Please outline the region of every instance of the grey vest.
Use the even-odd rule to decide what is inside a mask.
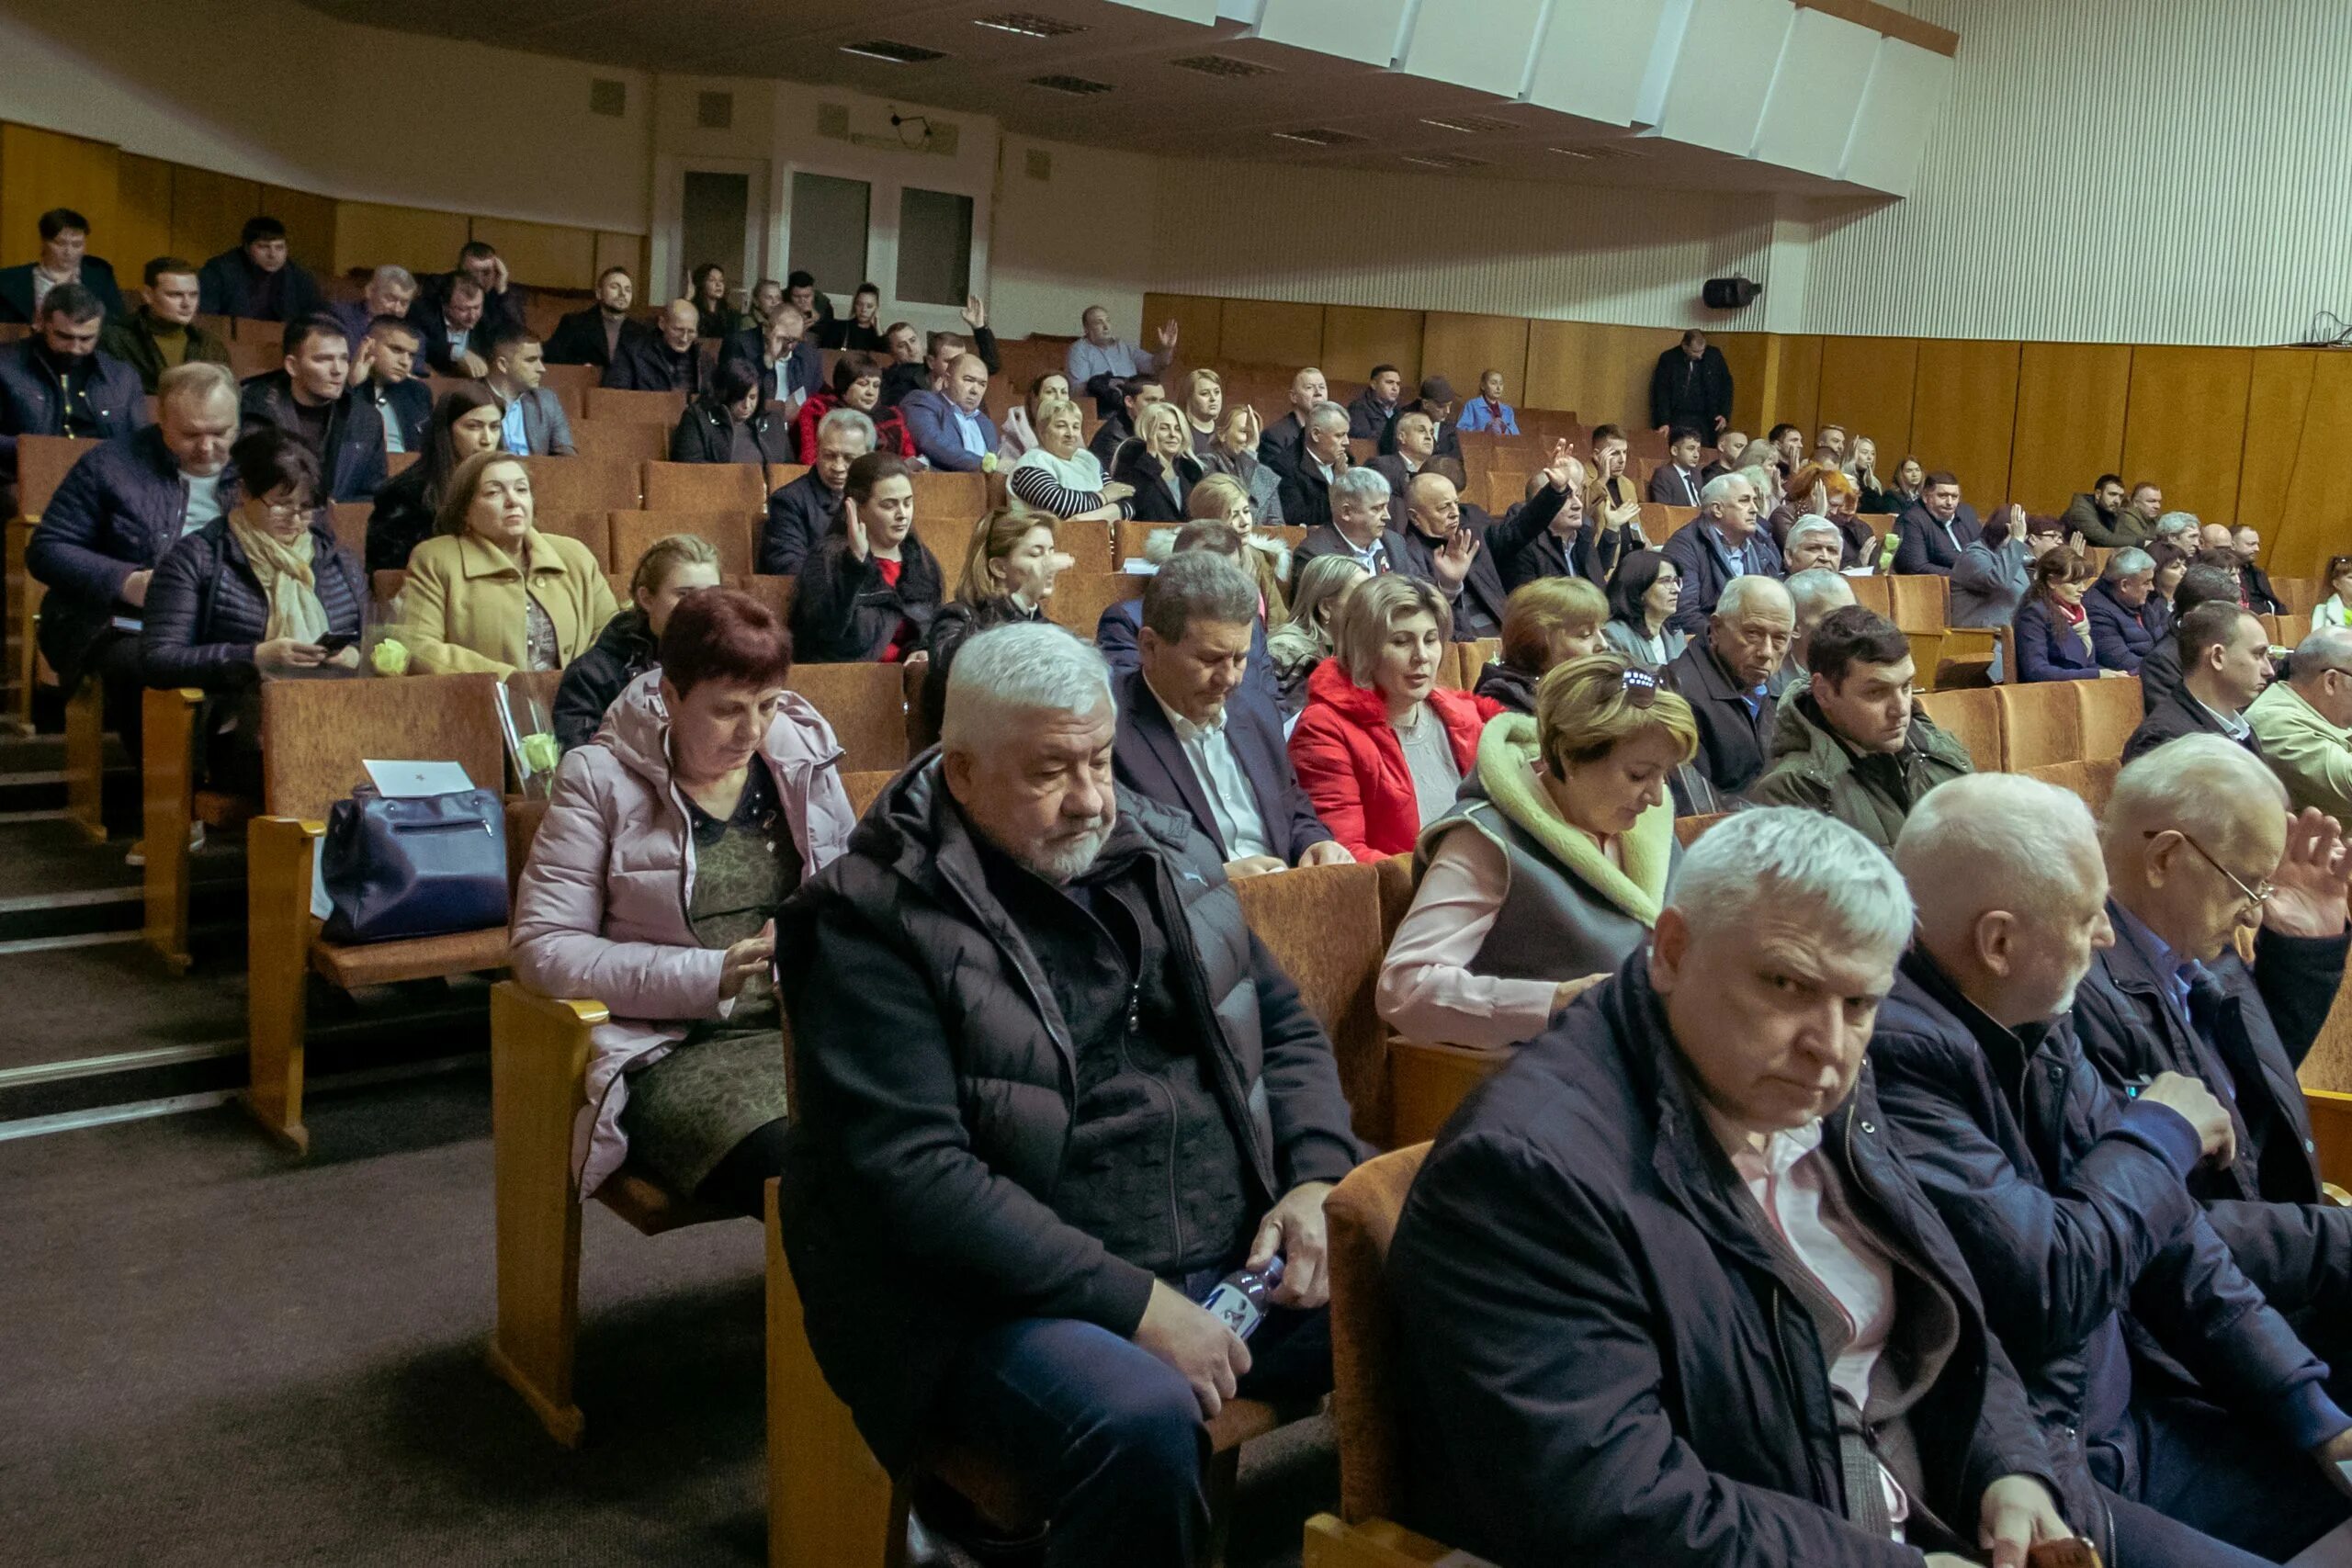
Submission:
[[[1571,871],[1488,798],[1475,775],[1464,784],[1460,801],[1424,834],[1416,853],[1415,874],[1417,885],[1441,837],[1466,824],[1503,849],[1510,861],[1510,882],[1501,908],[1470,969],[1484,976],[1558,982],[1616,970],[1647,938],[1648,929]]]

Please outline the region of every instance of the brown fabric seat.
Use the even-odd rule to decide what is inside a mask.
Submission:
[[[600,422],[632,423],[658,425],[666,430],[675,426],[684,412],[688,396],[683,391],[647,391],[608,389],[598,387],[585,389],[582,409],[584,417]]]
[[[541,505],[535,507],[533,525],[540,533],[571,538],[584,545],[595,558],[601,570],[609,569],[611,562],[611,532],[605,513],[599,511],[565,511]]]
[[[1309,867],[1239,880],[1233,885],[1250,927],[1297,986],[1303,999],[1329,1035],[1342,1089],[1351,1106],[1352,1125],[1360,1136],[1376,1143],[1385,1140],[1390,1120],[1385,1028],[1375,1010],[1374,993],[1385,952],[1377,868],[1363,863]]]
[[[504,751],[495,707],[496,677],[485,672],[378,679],[266,682],[263,690],[265,806],[270,815],[322,821],[329,807],[364,781],[363,758],[457,761],[478,787],[499,790],[504,776]]]
[[[416,939],[346,946],[332,943],[318,935],[315,921],[309,961],[318,974],[344,989],[504,968],[509,959],[506,928]]]
[[[808,664],[795,664],[787,686],[810,701],[831,726],[843,750],[840,765],[844,772],[896,771],[908,761],[904,691],[905,674],[901,665],[877,663]]]
[[[621,508],[633,509],[641,505],[641,462],[634,459],[613,459],[579,456],[521,458],[531,477],[536,509],[574,513],[600,513]]]
[[[1925,693],[1917,698],[1921,711],[1937,726],[1959,740],[1969,752],[1975,772],[2003,771],[2000,713],[1994,689],[1962,689]],[[2108,682],[2072,682],[2075,684],[2111,684]]]
[[[18,515],[37,519],[56,489],[85,450],[98,446],[97,440],[57,436],[28,435],[17,438]]]
[[[2001,720],[2006,764],[2011,771],[2025,772],[2050,765],[2076,761],[2084,758],[2081,709],[2074,694],[2064,689],[2067,684],[2115,683],[2097,682],[2049,682],[2030,683],[2010,683],[1996,689]]]
[[[2120,766],[2113,760],[2062,761],[2020,769],[2030,776],[2058,785],[2081,797],[2096,818],[2103,816]]]
[[[718,550],[721,576],[749,576],[753,570],[755,525],[743,513],[721,507],[689,510],[655,510],[650,507],[643,510],[615,510],[607,514],[613,570],[625,577],[632,576],[642,555],[655,543],[673,535],[693,535],[708,540]]]
[[[658,424],[612,420],[594,421],[575,417],[571,425],[577,457],[614,464],[639,464],[667,460],[671,431]]]
[[[1711,828],[1723,820],[1728,814],[1720,812],[1676,818],[1674,826],[1679,842],[1687,849]]]
[[[1905,632],[1931,632],[1944,629],[1949,624],[1949,579],[1937,574],[1905,574],[1888,577],[1892,606],[1890,617]]]
[[[1399,1450],[1395,1391],[1396,1327],[1384,1277],[1388,1252],[1406,1198],[1430,1145],[1419,1143],[1374,1158],[1350,1174],[1334,1190],[1325,1204],[1329,1235],[1330,1320],[1334,1369],[1333,1413],[1340,1450],[1342,1518],[1351,1524],[1395,1514],[1398,1498]]]
[[[2139,681],[2088,680],[2066,682],[2073,690],[2079,707],[2081,757],[2086,761],[2120,761],[2125,744],[2143,720],[2143,691]]]
[[[768,495],[765,468],[761,465],[725,463],[682,463],[653,461],[643,464],[643,501],[647,511],[720,512],[746,519],[765,515]]]
[[[1082,576],[1067,572],[1058,579],[1046,612],[1055,623],[1068,628],[1081,637],[1091,639],[1103,613],[1113,605],[1139,597],[1146,577],[1117,572],[1105,576]]]

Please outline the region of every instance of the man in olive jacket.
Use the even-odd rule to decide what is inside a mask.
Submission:
[[[1184,815],[1114,788],[1114,703],[1101,657],[1058,626],[1027,622],[980,633],[962,647],[949,680],[940,752],[918,761],[878,797],[842,856],[780,911],[775,936],[797,1066],[795,1122],[782,1190],[782,1230],[816,1358],[884,1465],[903,1473],[943,1447],[995,1459],[1023,1489],[1025,1524],[1047,1524],[1047,1568],[1190,1568],[1206,1530],[1204,1418],[1233,1396],[1304,1396],[1329,1387],[1323,1197],[1360,1157],[1328,1039],[1246,920],[1213,848]],[[1266,1320],[1248,1345],[1199,1304],[1224,1274],[1281,1257],[1285,1269]]]
[[[1781,699],[1771,765],[1748,793],[1751,802],[1822,810],[1854,827],[1882,850],[1891,850],[1909,809],[1932,787],[1973,771],[1965,749],[1919,711],[1913,694],[1914,665],[1906,637],[1887,619],[1858,605],[1832,612],[1815,631],[1807,651],[1808,681],[1791,686]]]

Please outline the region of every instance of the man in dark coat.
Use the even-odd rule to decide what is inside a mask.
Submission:
[[[1102,612],[1094,632],[1093,644],[1115,678],[1140,668],[1143,600],[1139,597],[1113,604]],[[1216,521],[1197,521],[1180,527],[1171,544],[1170,559],[1195,551],[1206,551],[1238,564],[1241,545],[1230,528]],[[1272,668],[1263,621],[1254,612],[1243,685],[1245,693],[1258,696],[1275,712],[1281,712],[1280,688]]]
[[[699,310],[689,301],[678,300],[665,308],[659,320],[659,332],[621,338],[616,355],[601,378],[602,387],[617,389],[685,392],[690,399],[702,390],[711,367],[702,354],[698,333]]]
[[[1911,929],[1911,906],[1892,866],[1847,828],[1810,814],[1766,810],[1736,815],[1692,845],[1647,945],[1472,1092],[1434,1144],[1408,1196],[1388,1258],[1408,1526],[1505,1568],[1607,1561],[1660,1568],[1917,1563],[1921,1551],[1975,1553],[1980,1534],[1996,1561],[2019,1563],[2032,1540],[2072,1534],[2054,1500],[2055,1467],[1954,1241],[1887,1140],[1864,1045]]]
[[[2165,635],[2154,640],[2138,671],[2144,717],[2177,694],[2181,684],[2182,670],[2177,631],[2181,621],[2199,604],[2217,602],[2236,604],[2237,586],[2231,573],[2215,567],[2197,565],[2187,568],[2174,592],[2172,615]]]
[[[752,371],[765,403],[788,416],[796,415],[802,401],[824,389],[822,355],[815,338],[808,333],[805,318],[796,307],[781,304],[767,322],[739,331],[725,339],[719,353],[719,363],[741,362]]]
[[[288,432],[311,450],[318,463],[327,501],[352,502],[370,499],[387,479],[388,464],[383,421],[376,407],[347,388],[349,347],[339,324],[325,317],[316,316],[291,322],[286,330],[284,367],[245,381],[240,400],[244,430],[269,423]]]
[[[945,393],[956,362],[967,353],[978,356],[991,378],[1001,372],[1002,365],[996,337],[986,324],[986,309],[976,297],[968,300],[962,316],[970,330],[968,337],[951,332],[931,332],[924,340],[922,356],[900,359],[885,369],[878,409],[897,408],[911,393],[925,389]],[[913,342],[914,329],[902,323],[891,333],[893,355],[900,353],[899,342]]]
[[[1350,418],[1349,437],[1352,440],[1378,441],[1400,410],[1404,387],[1404,377],[1395,365],[1384,364],[1374,367],[1363,389],[1346,405]]]
[[[289,256],[286,228],[278,220],[263,214],[245,221],[238,247],[209,258],[199,271],[200,311],[205,314],[284,322],[297,321],[323,309],[325,299],[312,276]]]
[[[359,401],[372,409],[384,428],[387,452],[422,453],[435,399],[433,391],[418,371],[423,334],[403,316],[373,317],[364,336],[355,347],[350,380],[351,389]]]
[[[39,320],[40,300],[55,287],[73,283],[83,287],[100,301],[109,321],[122,315],[125,309],[114,270],[107,260],[87,254],[89,220],[74,209],[59,208],[41,214],[37,224],[40,241],[40,260],[0,269],[0,323],[34,323]]]
[[[1723,810],[1761,778],[1771,754],[1779,699],[1785,686],[1784,658],[1794,629],[1794,605],[1784,585],[1769,577],[1736,579],[1704,627],[1665,669],[1666,682],[1690,704],[1701,742],[1694,759],[1678,770],[1673,784],[1678,815],[1701,815]]]
[[[2265,764],[2225,741],[2209,736],[2174,742],[2123,770],[2104,817],[2102,835],[2115,944],[2098,954],[2074,1009],[2086,1055],[2116,1092],[2129,1096],[2168,1071],[2198,1077],[2213,1089],[2231,1116],[2233,1151],[2192,1173],[2189,1183],[2244,1269],[2337,1371],[2340,1393],[2352,1358],[2352,1213],[2324,1201],[2313,1134],[2297,1075],[2339,991],[2346,962],[2346,869],[2337,831],[2315,810],[2290,817],[2286,795]],[[2233,950],[2238,932],[2258,922],[2251,967]]]
[[[135,311],[109,314],[99,341],[100,351],[132,367],[146,393],[153,395],[164,371],[175,364],[192,362],[230,363],[224,341],[196,323],[198,288],[195,265],[176,257],[155,257],[145,265],[141,304]]]
[[[28,435],[105,439],[130,433],[147,423],[143,392],[134,370],[96,349],[105,316],[97,297],[77,285],[60,285],[45,296],[34,334],[0,349],[0,485],[13,495],[17,438]]]
[[[1739,578],[1751,575],[1779,579],[1785,575],[1784,563],[1768,531],[1759,526],[1758,501],[1752,483],[1738,473],[1719,477],[1702,489],[1702,515],[1667,539],[1659,550],[1676,567],[1681,582],[1678,608],[1668,623],[1695,640],[1702,635],[1723,592]]]
[[[764,575],[794,575],[831,527],[841,504],[850,464],[872,449],[875,430],[869,418],[854,409],[835,408],[818,422],[816,452],[803,455],[809,459],[808,472],[773,492],[756,551],[756,570]]]
[[[1279,710],[1248,687],[1246,671],[1253,639],[1260,637],[1257,585],[1227,558],[1204,549],[1173,556],[1145,586],[1138,668],[1114,682],[1120,710],[1114,758],[1115,778],[1130,790],[1191,815],[1194,827],[1216,847],[1229,876],[1277,872],[1296,865],[1348,863],[1352,857],[1335,842],[1300,788],[1287,753]]]
[[[782,1232],[816,1358],[886,1469],[906,1473],[931,1445],[982,1451],[1023,1483],[1047,1531],[1046,1567],[1192,1568],[1208,1529],[1202,1420],[1236,1394],[1296,1396],[1329,1384],[1323,1200],[1360,1156],[1327,1036],[1245,919],[1211,845],[1182,814],[1114,787],[1115,708],[1100,658],[1060,627],[1022,622],[972,637],[953,665],[941,749],[899,775],[869,809],[847,848],[779,910],[775,943],[800,958],[783,973],[798,1098],[782,1185]],[[1227,1272],[1285,1261],[1269,1312],[1248,1348],[1198,1304]]]
[[[1391,502],[1392,518],[1401,512],[1401,525],[1386,531],[1393,543],[1392,555],[1402,558],[1403,570],[1436,586],[1451,602],[1453,640],[1469,641],[1499,637],[1507,595],[1498,568],[1486,547],[1482,530],[1466,517],[1453,480],[1440,472],[1417,474],[1406,493]]]
[[[1661,355],[1653,374],[1649,393],[1650,424],[1660,434],[1668,434],[1674,426],[1689,426],[1709,438],[1727,429],[1734,401],[1733,380],[1722,350],[1709,344],[1702,330],[1686,331],[1679,346]]]
[[[2099,579],[2086,592],[2083,603],[2092,637],[2094,650],[2100,667],[2136,675],[2151,650],[2170,630],[2169,612],[2164,601],[2154,593],[2154,564],[2149,554],[2136,547],[2126,547],[2111,553]]]
[[[2149,712],[2124,745],[2120,759],[2127,764],[2168,741],[2190,734],[2220,734],[2258,756],[2261,746],[2244,713],[2270,679],[2269,639],[2261,621],[2231,600],[2204,603],[2183,616],[2173,635],[2181,673],[2179,685]]]
[[[1288,396],[1288,410],[1281,418],[1264,426],[1258,451],[1259,459],[1286,480],[1297,468],[1303,454],[1306,423],[1317,407],[1329,400],[1327,378],[1319,368],[1306,366],[1295,373]]]
[[[1894,573],[1950,575],[1962,552],[1983,537],[1983,527],[1975,513],[1962,501],[1960,481],[1948,472],[1939,471],[1927,475],[1919,500],[1899,514],[1894,526],[1899,538],[1893,562]]]
[[[651,327],[628,314],[634,303],[634,281],[626,267],[608,267],[597,279],[596,304],[562,316],[546,346],[549,365],[591,365],[602,369],[611,367],[625,344],[653,333]]]
[[[228,458],[239,424],[237,388],[226,367],[201,363],[168,371],[159,400],[159,424],[113,437],[82,454],[51,496],[27,546],[26,570],[47,588],[39,625],[39,646],[70,693],[88,672],[106,682],[107,716],[135,757],[141,730],[140,623],[153,570],[184,536],[223,515],[236,504],[236,483]]]
[[[528,290],[513,281],[506,262],[489,243],[475,241],[461,247],[457,268],[446,273],[426,275],[417,279],[418,291],[411,310],[421,320],[437,322],[461,278],[470,280],[482,298],[479,341],[485,346],[506,332],[527,330]]]
[[[2241,563],[2239,573],[2247,608],[2258,615],[2279,615],[2287,612],[2287,607],[2278,595],[2267,572],[2260,564],[2261,536],[2259,530],[2249,525],[2242,525],[2232,531],[2232,547]]]
[[[2041,781],[2000,773],[1955,781],[1924,801],[1904,826],[1894,857],[1919,904],[1917,939],[1879,1018],[1870,1051],[1895,1141],[1958,1242],[2064,1467],[2086,1465],[2108,1494],[2096,1507],[2070,1506],[2110,1562],[2213,1562],[2219,1554],[2193,1529],[2271,1562],[2290,1557],[2352,1511],[2321,1465],[2352,1455],[2352,1422],[2325,1393],[2324,1367],[2243,1271],[2185,1181],[2232,1147],[2232,1116],[2194,1073],[2154,1073],[2131,1100],[2112,1091],[2086,1060],[2065,1013],[2099,948],[2114,942],[2096,826],[2079,798]],[[2211,1404],[2178,1399],[2154,1375],[2135,1391],[2125,1314],[2169,1356],[2192,1371]]]
[[[1317,405],[1308,418],[1300,444],[1289,456],[1290,468],[1283,469],[1279,497],[1286,525],[1312,530],[1330,525],[1333,519],[1332,484],[1350,466],[1345,409],[1335,403],[1327,402]],[[1295,568],[1302,570],[1312,551],[1298,558]]]

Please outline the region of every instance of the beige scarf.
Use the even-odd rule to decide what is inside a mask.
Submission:
[[[307,526],[291,544],[246,521],[241,509],[230,517],[230,533],[243,551],[269,604],[265,640],[288,638],[314,645],[328,634],[329,625],[315,588],[313,568],[314,536]]]

